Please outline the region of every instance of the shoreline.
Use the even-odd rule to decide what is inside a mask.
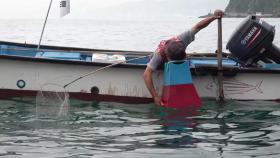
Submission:
[[[250,15],[254,15],[253,14],[239,15],[233,15],[225,13],[226,14],[222,17],[225,18],[244,18]],[[280,18],[280,15],[255,15],[256,17],[263,18]],[[199,18],[204,18],[214,15],[212,14],[208,13],[210,14],[199,16]]]

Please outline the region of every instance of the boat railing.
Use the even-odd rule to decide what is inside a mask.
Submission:
[[[16,51],[29,52],[31,51],[36,53],[39,52],[53,52],[70,53],[81,53],[87,55],[91,55],[93,53],[97,53],[114,54],[119,54],[117,53],[124,55],[131,55],[136,56],[134,55],[140,56],[144,56],[152,54],[152,52],[142,52],[126,51],[108,50],[68,50],[50,49],[41,49],[38,51],[37,49],[33,48],[17,48],[16,46],[10,47],[3,47],[2,45],[1,50],[2,54],[9,54],[7,53],[3,53],[6,51]],[[20,55],[25,55],[23,54],[17,54]]]
[[[26,48],[17,46],[1,45],[0,44],[1,52],[0,50],[0,55],[9,56],[29,58],[39,58],[43,59],[62,60],[82,61],[85,62],[96,62],[105,63],[116,62],[120,60],[121,57],[123,61],[127,60],[131,60],[132,59],[141,57],[141,59],[133,61],[133,64],[145,64],[149,61],[149,57],[151,53],[147,55],[148,54],[131,52],[114,51],[112,52],[108,50],[107,51],[85,50],[73,50],[45,49],[40,49],[39,51],[35,48]],[[108,60],[104,58],[100,59],[95,58],[96,54],[103,55],[101,54],[108,56],[108,59]],[[114,57],[115,58],[109,58],[110,57]],[[116,56],[117,56],[119,57],[117,59]]]
[[[114,50],[101,50],[96,49],[90,50],[80,50],[72,49],[68,50],[52,49],[41,49],[38,51],[37,50],[36,48],[26,48],[14,46],[10,46],[2,47],[6,45],[2,45],[1,48],[1,52],[0,54],[9,54],[4,52],[7,51],[18,51],[27,52],[29,51],[37,53],[37,52],[53,52],[70,53],[79,53],[87,55],[91,55],[94,53],[102,53],[114,55],[115,54],[119,54],[129,56],[134,56],[132,57],[139,56],[145,56],[150,55],[154,52],[150,52],[142,51],[144,52],[138,51],[132,51]],[[191,58],[195,58],[212,57],[216,57],[216,54],[214,53],[200,53],[195,52],[191,53],[187,53],[187,56]],[[223,57],[226,58],[230,54],[228,53],[223,53]],[[23,54],[17,54],[20,55],[25,55]]]

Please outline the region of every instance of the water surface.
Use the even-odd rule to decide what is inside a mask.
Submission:
[[[144,105],[131,105],[101,102],[101,103],[84,102],[75,100],[71,100],[71,106],[68,116],[63,118],[58,119],[50,115],[49,118],[42,119],[36,118],[36,113],[35,98],[17,98],[10,100],[4,100],[0,101],[0,156],[7,157],[27,158],[34,157],[137,157],[182,157],[203,157],[207,158],[226,157],[230,158],[241,157],[280,157],[280,112],[279,110],[280,104],[272,102],[244,102],[228,101],[223,106],[219,106],[215,101],[204,100],[204,106],[201,110],[180,111],[158,107],[152,104]]]
[[[280,157],[280,104],[272,102],[244,102],[228,101],[222,107],[214,101],[204,100],[204,107],[196,112],[192,110],[183,112],[158,107],[152,104],[146,105],[130,105],[104,102],[96,103],[71,100],[71,107],[67,117],[57,119],[54,114],[44,119],[37,119],[36,114],[35,98],[14,98],[12,100],[0,100],[0,157],[11,158],[51,158],[55,157],[62,158],[67,157],[74,158],[79,157],[83,158],[92,157],[96,158],[127,157],[141,158],[145,157],[154,158],[176,157],[209,158],[240,158],[263,157],[276,158]],[[49,20],[42,44],[107,49],[153,51],[161,40],[180,33],[190,28],[201,19],[193,18],[187,18],[180,21],[112,21],[78,20]],[[25,43],[38,43],[41,31],[43,20],[0,20],[0,40]],[[188,48],[187,52],[215,52],[217,45],[217,23],[213,22],[210,26],[197,34],[196,39]],[[243,19],[223,19],[223,42],[225,46],[232,32]],[[280,24],[279,19],[264,19],[276,27],[275,45],[280,46],[280,40],[279,36]]]
[[[106,49],[128,50],[149,51],[154,51],[161,40],[166,39],[179,34],[189,29],[202,19],[191,17],[187,17],[181,20],[157,21],[126,21],[118,20],[114,21],[98,20],[68,20],[64,19],[56,20],[49,20],[46,27],[42,44],[49,45],[71,46],[80,47]],[[18,20],[0,20],[0,40],[5,41],[11,41],[25,43],[31,43],[38,44],[44,20],[28,20],[24,19]],[[212,53],[217,49],[217,38],[218,34],[217,29],[217,21],[214,21],[206,28],[200,31],[196,36],[196,40],[187,47],[187,52]],[[243,19],[244,18],[227,18],[223,20],[223,41],[224,51],[227,52],[225,49],[226,44],[233,32]],[[280,47],[280,21],[277,17],[272,19],[263,19],[276,27],[276,34],[274,43]]]

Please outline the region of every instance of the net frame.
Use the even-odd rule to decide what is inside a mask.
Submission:
[[[42,85],[36,95],[36,118],[38,119],[57,118],[66,117],[68,114],[70,103],[70,98],[69,94],[66,89],[62,86],[58,84],[52,83],[48,83],[43,85]]]

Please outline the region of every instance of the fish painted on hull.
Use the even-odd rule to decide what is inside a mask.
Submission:
[[[263,92],[261,88],[262,84],[263,84],[263,80],[262,80],[255,85],[242,82],[235,79],[224,79],[223,81],[223,85],[225,93],[226,94],[244,94],[253,91],[255,91],[261,94],[263,94]],[[207,84],[206,89],[210,91],[215,90],[217,86],[217,82],[215,78],[213,78],[213,81]]]

